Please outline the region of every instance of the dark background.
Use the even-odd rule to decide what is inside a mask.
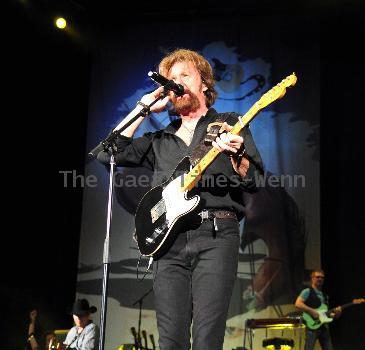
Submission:
[[[130,30],[141,21],[145,23],[151,21],[163,24],[168,17],[176,22],[226,16],[237,17],[283,14],[290,20],[292,16],[307,15],[319,16],[320,21],[321,73],[321,147],[321,217],[322,265],[326,272],[325,290],[330,294],[333,305],[340,304],[365,296],[365,285],[363,202],[362,144],[364,137],[362,133],[364,69],[364,9],[360,1],[322,1],[322,5],[311,1],[299,4],[259,1],[254,4],[241,2],[239,6],[226,1],[224,5],[207,5],[198,1],[188,1],[172,6],[166,2],[130,4],[134,9],[127,10],[124,6],[105,2],[97,4],[87,1],[7,1],[3,15],[2,45],[3,71],[1,75],[3,98],[2,128],[3,144],[3,218],[1,266],[1,336],[1,349],[23,348],[29,310],[34,307],[40,310],[41,320],[49,328],[69,328],[73,321],[65,311],[73,302],[75,294],[79,240],[82,206],[82,188],[64,188],[60,170],[74,170],[83,175],[84,169],[90,74],[93,54],[103,35],[109,31]],[[360,328],[365,307],[361,306],[348,309],[332,327],[336,350],[351,350],[365,344],[365,335]],[[53,15],[63,14],[71,19],[74,30],[73,36],[57,29],[52,25]],[[288,35],[296,30],[288,26]],[[292,36],[294,46],[296,37]]]

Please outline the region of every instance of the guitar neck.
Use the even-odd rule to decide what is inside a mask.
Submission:
[[[348,306],[352,306],[356,304],[352,302],[351,302],[341,305],[340,306],[343,311],[344,309],[350,307]],[[336,308],[333,308],[331,309],[326,313],[329,313],[334,312]]]
[[[260,100],[255,103],[243,117],[239,117],[239,122],[236,123],[230,133],[237,135],[255,116],[259,111],[274,101],[284,96],[286,91],[286,88],[295,85],[297,78],[295,74],[293,73],[271,89],[260,98]],[[181,186],[181,192],[187,191],[192,189],[199,180],[205,170],[214,160],[220,152],[215,148],[213,147],[200,161],[188,174],[184,175],[184,180]]]
[[[189,173],[185,175],[183,184],[181,190],[184,191],[191,190],[199,180],[202,174],[206,169],[214,160],[220,153],[219,150],[213,147],[199,162]],[[259,102],[255,103],[243,117],[240,117],[240,121],[235,124],[230,132],[232,134],[238,135],[243,128],[250,123],[261,109]]]

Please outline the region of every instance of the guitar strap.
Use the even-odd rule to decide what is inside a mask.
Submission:
[[[236,114],[233,112],[227,112],[225,113],[219,113],[213,122],[209,123],[208,128],[207,126],[206,134],[203,140],[195,147],[191,153],[190,158],[190,164],[194,167],[212,147],[212,141],[214,141],[219,134],[223,131],[222,128],[223,123],[231,116]]]

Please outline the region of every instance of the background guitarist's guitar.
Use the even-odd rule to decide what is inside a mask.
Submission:
[[[311,315],[305,312],[303,312],[303,320],[306,325],[309,329],[313,330],[317,329],[323,325],[323,324],[328,323],[333,321],[333,318],[330,317],[330,314],[334,312],[335,308],[328,310],[328,308],[326,304],[321,304],[321,306],[316,309],[319,315],[319,319],[314,319]],[[361,298],[359,299],[355,299],[351,302],[340,306],[342,310],[343,310],[348,307],[356,304],[360,304],[365,302],[365,298]]]
[[[187,193],[194,187],[201,177],[204,171],[220,153],[217,149],[212,147],[191,170],[190,162],[188,156],[182,159],[168,180],[160,185],[153,188],[144,195],[138,206],[135,217],[135,237],[141,254],[145,256],[151,256],[155,257],[164,253],[173,241],[174,237],[180,230],[182,225],[184,225],[184,218],[196,208],[200,199],[199,195],[195,195],[189,198]],[[243,117],[239,117],[239,122],[236,123],[230,133],[237,135],[254,117],[259,111],[274,101],[284,96],[286,92],[286,88],[294,85],[298,79],[293,73],[262,96],[250,109]]]

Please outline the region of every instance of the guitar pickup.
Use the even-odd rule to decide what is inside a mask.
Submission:
[[[147,237],[146,240],[147,245],[148,244],[152,244],[154,241],[154,239],[150,237]]]
[[[161,199],[150,211],[152,223],[156,222],[166,211],[166,207],[164,199]]]
[[[167,219],[164,223],[155,229],[151,237],[147,237],[145,240],[146,244],[149,245],[155,242],[155,241],[160,235],[165,234],[165,232],[168,226],[168,221]]]

